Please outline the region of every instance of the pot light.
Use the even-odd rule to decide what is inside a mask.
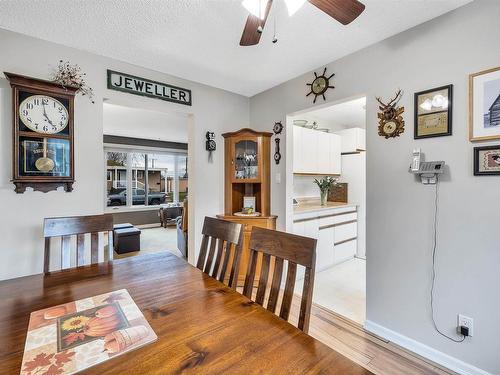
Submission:
[[[262,21],[265,17],[266,9],[268,1],[269,0],[243,0],[242,3],[243,7],[251,14],[261,19]]]
[[[285,0],[285,1],[288,11],[289,16],[293,16],[302,6],[304,4],[306,0]]]

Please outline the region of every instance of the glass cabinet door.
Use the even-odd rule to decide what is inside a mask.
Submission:
[[[247,139],[243,140],[239,140],[234,143],[234,179],[239,180],[259,179],[259,165],[258,161],[259,157],[258,152],[258,143],[256,139],[252,140]]]

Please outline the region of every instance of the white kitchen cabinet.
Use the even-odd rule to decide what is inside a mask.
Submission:
[[[293,128],[293,172],[299,174],[316,174],[318,175],[341,174],[341,137],[335,134],[321,132],[321,131],[295,126]]]
[[[340,136],[333,134],[328,134],[329,143],[330,147],[330,155],[329,174],[341,175],[341,146],[342,142]]]
[[[357,248],[358,222],[357,224],[358,215],[356,206],[347,206],[329,209],[324,209],[314,212],[303,212],[294,215],[293,232],[298,235],[305,236],[317,239],[316,254],[316,272],[320,272],[335,265],[352,258],[356,255]],[[297,277],[302,278],[304,274],[303,269],[297,269]]]
[[[316,163],[316,169],[311,169],[315,172],[319,172],[323,171],[324,174],[330,174],[333,169],[331,165],[332,161],[332,156],[331,141],[330,137],[326,136],[321,136],[320,131],[315,131],[315,136],[317,140],[316,145],[315,155]]]
[[[352,153],[366,150],[366,130],[361,128],[350,128],[345,130],[336,131],[335,134],[341,136],[341,153]]]
[[[294,173],[311,173],[312,170],[317,170],[317,159],[314,151],[317,147],[317,140],[316,131],[302,127],[294,126],[293,136],[294,136],[293,164],[294,168]]]
[[[334,264],[338,264],[350,259],[354,258],[357,250],[357,240],[354,240],[343,243],[334,246]]]
[[[303,148],[304,142],[302,141],[303,133],[304,128],[297,126],[293,126],[293,164],[294,172],[299,173],[305,171],[307,168],[303,155],[305,152]]]
[[[334,265],[334,228],[332,227],[323,229],[319,229],[318,234],[318,238],[316,252],[316,272],[318,272],[328,268]]]

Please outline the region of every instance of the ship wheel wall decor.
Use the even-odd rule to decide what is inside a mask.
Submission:
[[[307,84],[310,88],[310,90],[306,96],[307,97],[312,94],[314,95],[313,103],[315,103],[318,97],[322,96],[324,100],[326,100],[325,93],[329,88],[336,88],[332,85],[330,85],[330,80],[335,74],[333,73],[329,76],[326,75],[327,68],[325,66],[323,73],[319,76],[315,71],[314,74],[315,78],[312,82]]]

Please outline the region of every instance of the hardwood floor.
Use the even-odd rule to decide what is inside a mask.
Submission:
[[[330,347],[374,373],[382,375],[417,375],[430,374],[447,375],[456,373],[431,363],[395,345],[365,331],[360,324],[344,318],[320,306],[313,304],[311,314],[309,334]],[[298,296],[294,301],[291,313],[290,323],[296,325],[299,300]]]
[[[377,336],[369,333],[363,329],[362,325],[339,315],[323,307],[313,303],[311,310],[310,326],[308,334],[367,369],[378,375],[457,375],[453,371],[446,369]],[[293,325],[297,326],[300,303],[300,295],[294,295],[289,321]],[[237,291],[241,292],[242,288],[238,287]],[[256,288],[254,288],[253,298],[256,292]]]

